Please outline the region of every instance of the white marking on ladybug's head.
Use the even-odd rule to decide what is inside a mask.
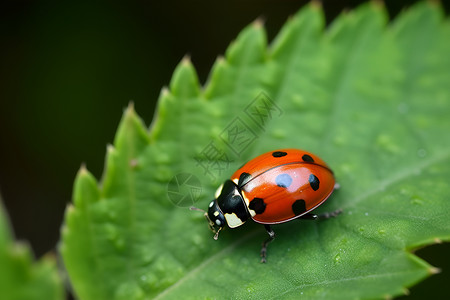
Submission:
[[[214,200],[210,202],[209,207],[210,209],[214,204]]]
[[[219,216],[219,212],[217,211],[216,211],[212,214],[216,217]]]
[[[224,216],[228,225],[230,228],[234,228],[239,226],[243,224],[244,222],[234,213],[230,213],[232,214],[225,214]]]
[[[217,199],[220,195],[222,191],[223,187],[223,184],[219,186],[215,193],[215,199]]]
[[[235,178],[231,180],[236,184],[237,185],[238,185],[239,179],[240,178]]]
[[[217,218],[215,222],[218,226],[222,226],[222,222],[218,219]]]

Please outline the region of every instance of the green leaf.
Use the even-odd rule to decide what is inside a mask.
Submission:
[[[450,25],[443,20],[442,9],[432,2],[420,3],[400,15],[393,23],[388,25],[386,11],[377,1],[340,16],[325,32],[323,14],[319,5],[314,1],[289,20],[269,48],[261,22],[257,21],[246,28],[230,46],[225,56],[218,58],[204,88],[200,87],[196,73],[188,58],[184,58],[175,71],[169,88],[162,89],[157,110],[149,133],[131,105],[125,112],[113,146],[108,147],[105,172],[100,185],[83,166],[77,177],[74,189],[74,203],[67,211],[60,250],[76,293],[80,299],[111,299],[286,298],[328,299],[383,298],[402,294],[411,286],[438,270],[411,253],[416,248],[442,240],[450,241],[450,202],[446,199],[450,189],[446,178],[450,178],[450,72]],[[278,238],[269,246],[268,264],[259,264],[260,244],[267,236],[263,228],[251,222],[239,228],[223,231],[218,241],[213,240],[202,214],[188,209],[191,204],[205,209],[218,185],[243,163],[261,153],[283,147],[302,148],[318,154],[331,166],[341,187],[318,211],[345,210],[338,218],[317,222],[297,221],[274,226]]]
[[[0,295],[0,299],[16,300],[49,299],[64,299],[63,286],[56,267],[56,262],[54,257],[49,255],[34,263],[28,245],[18,242],[14,242],[10,230],[7,218],[3,210],[3,206],[0,198]]]

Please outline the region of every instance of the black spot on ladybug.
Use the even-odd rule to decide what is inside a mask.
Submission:
[[[247,183],[249,182],[252,177],[251,174],[244,172],[240,175],[238,183],[238,187],[241,187]]]
[[[319,180],[314,174],[310,174],[308,181],[309,181],[311,188],[315,191],[317,191],[319,188],[319,184],[320,184]]]
[[[264,199],[258,198],[254,198],[254,199],[250,201],[249,206],[250,209],[256,212],[256,214],[260,214],[264,212],[265,211],[266,205],[263,200]]]
[[[292,210],[295,216],[302,214],[306,212],[306,204],[304,200],[302,199],[298,199],[300,200],[296,200],[292,205]]]
[[[314,161],[314,160],[310,155],[306,154],[305,153],[302,157],[302,160],[305,162],[309,162],[313,163]]]
[[[290,175],[283,173],[284,174],[279,174],[275,179],[276,183],[279,187],[286,188],[290,186],[292,182],[292,178]]]
[[[272,156],[275,157],[282,157],[287,155],[287,153],[285,152],[280,151],[276,151],[272,153]]]

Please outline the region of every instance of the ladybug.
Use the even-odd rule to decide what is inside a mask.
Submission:
[[[209,203],[209,207],[205,215],[210,227],[214,234],[214,240],[218,239],[219,232],[226,226],[233,228],[241,226],[249,219],[264,225],[269,237],[262,245],[261,254],[261,262],[266,263],[267,246],[276,236],[270,225],[283,223],[296,219],[307,219],[312,220],[333,217],[339,214],[341,210],[323,214],[319,216],[310,212],[324,202],[338,186],[335,182],[333,172],[321,158],[307,151],[296,149],[282,149],[263,154],[249,161],[239,169],[217,189],[214,200]]]

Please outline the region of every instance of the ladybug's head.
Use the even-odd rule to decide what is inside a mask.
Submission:
[[[211,230],[215,235],[214,234],[214,239],[217,241],[220,230],[227,224],[224,216],[221,210],[218,205],[217,200],[215,199],[210,202],[208,210],[204,215],[208,222]]]
[[[205,214],[205,216],[208,221],[210,228],[215,234],[214,239],[217,240],[220,230],[227,225],[231,228],[234,228],[242,225],[249,218],[249,214],[245,206],[245,203],[238,187],[232,180],[226,180],[217,190],[215,194],[215,199],[210,202],[208,210]]]
[[[208,222],[210,228],[214,234],[214,239],[217,240],[219,233],[226,225],[231,228],[234,228],[242,225],[250,216],[245,206],[245,203],[238,187],[232,180],[226,180],[217,190],[215,194],[215,199],[210,202],[207,212],[197,208],[191,207],[191,209],[203,211],[204,215]]]

